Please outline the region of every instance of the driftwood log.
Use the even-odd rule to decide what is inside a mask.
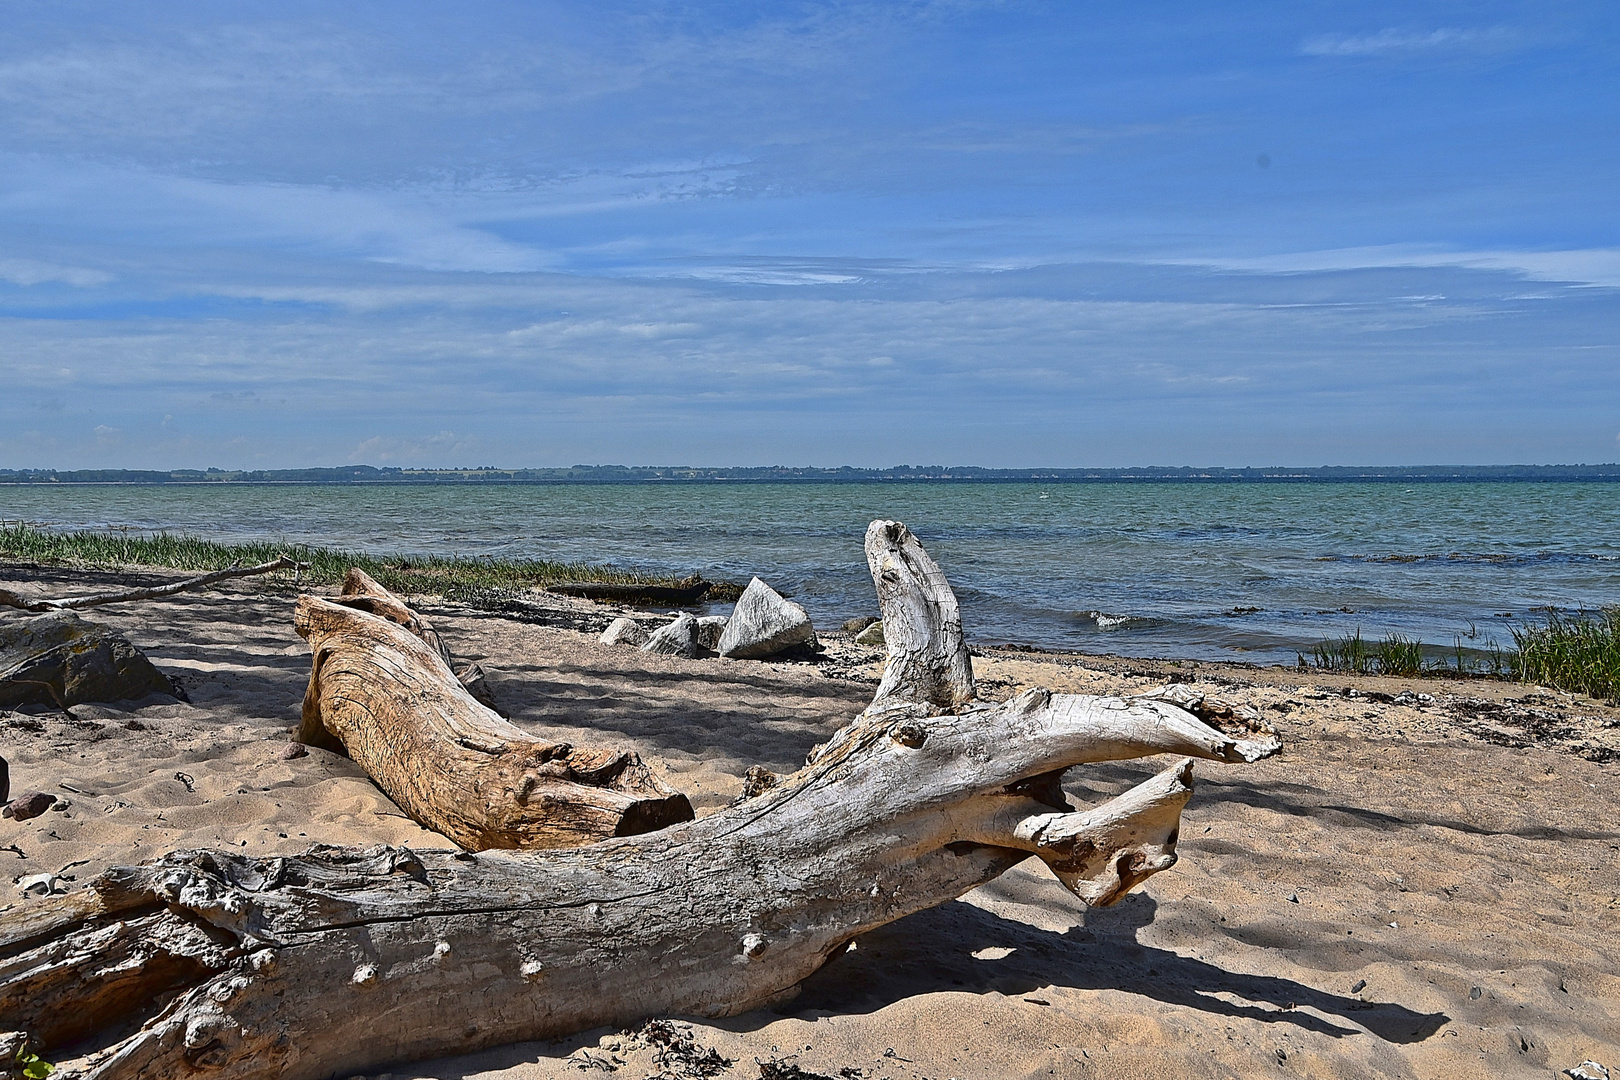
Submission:
[[[537,741],[476,700],[453,669],[453,658],[438,633],[412,609],[361,571],[351,569],[335,602],[304,595],[297,603],[294,628],[312,645],[312,665],[297,740],[348,753],[409,816],[469,849],[575,847],[611,837],[647,832],[694,817],[687,797],[663,784],[635,753]],[[463,667],[466,681],[481,681],[483,672]]]
[[[1164,698],[1121,699],[1028,692],[997,706],[964,701],[947,710],[902,688],[931,684],[915,670],[775,787],[703,819],[570,850],[467,852],[316,848],[299,857],[256,860],[221,852],[179,852],[140,867],[112,869],[78,892],[7,910],[0,917],[0,1018],[83,1077],[321,1078],[505,1042],[548,1037],[664,1013],[731,1015],[778,1000],[857,935],[913,912],[950,900],[1036,854],[1087,903],[1107,904],[1174,860],[1180,810],[1191,794],[1191,758],[1241,763],[1277,752],[1275,735],[1236,716],[1224,731]],[[1071,765],[1156,755],[1179,755],[1163,772],[1099,808],[1068,808],[1057,781]],[[955,610],[943,578],[912,577],[921,610]],[[911,559],[922,550],[902,527],[884,523],[867,538]],[[891,666],[957,654],[953,642],[895,652]],[[373,675],[397,663],[405,650],[388,638],[389,659]],[[933,632],[960,638],[960,625],[944,618]],[[441,684],[454,682],[439,664],[431,669]]]
[[[145,587],[54,599],[28,599],[7,589],[0,589],[0,605],[37,613],[61,610],[80,610],[114,603],[161,598],[201,588],[229,579],[266,574],[285,569],[297,569],[301,564],[284,555],[270,562],[250,567],[233,567],[154,587]]]

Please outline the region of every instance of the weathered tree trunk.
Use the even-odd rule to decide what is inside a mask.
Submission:
[[[940,568],[902,523],[881,520],[872,522],[865,536],[865,552],[880,604],[888,663],[871,708],[880,708],[892,701],[916,702],[949,708],[974,699],[973,675],[957,602]]]
[[[351,571],[336,602],[305,596],[298,600],[294,627],[312,645],[312,669],[297,738],[301,741],[347,752],[408,815],[469,849],[573,847],[611,837],[651,831],[694,816],[687,797],[663,784],[635,753],[542,742],[526,734],[474,699],[453,673],[449,651],[437,633],[410,608],[363,573]]]
[[[1236,723],[1228,733],[1165,701],[1027,693],[998,706],[962,704],[947,714],[901,691],[854,722],[775,788],[706,818],[571,850],[465,853],[317,848],[297,858],[254,860],[227,853],[180,852],[141,867],[110,870],[84,890],[0,915],[0,1016],[95,1079],[178,1076],[316,1078],[511,1041],[549,1037],[662,1013],[729,1015],[777,1000],[858,934],[982,885],[1034,853],[1086,902],[1107,904],[1147,876],[1172,864],[1180,810],[1191,793],[1191,761],[1183,760],[1102,807],[1075,813],[1064,802],[1057,780],[1070,765],[1166,753],[1229,762],[1257,760],[1279,749],[1275,735]],[[330,605],[311,605],[306,621],[328,618]],[[944,583],[918,578],[914,588],[938,592]],[[378,645],[390,657],[403,646],[386,637]]]

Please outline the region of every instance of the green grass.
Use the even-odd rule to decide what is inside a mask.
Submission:
[[[1397,676],[1412,676],[1420,674],[1424,667],[1424,657],[1421,642],[1398,634],[1391,634],[1385,638],[1377,654],[1379,670],[1382,674]]]
[[[1447,674],[1480,675],[1502,675],[1508,668],[1511,660],[1493,645],[1483,650],[1465,646],[1459,636],[1455,649],[1431,659],[1421,642],[1397,633],[1385,636],[1382,642],[1376,645],[1365,640],[1359,629],[1353,634],[1345,635],[1336,640],[1325,640],[1316,646],[1309,661],[1301,654],[1299,658],[1301,667],[1312,666],[1326,670],[1405,677],[1416,677]]]
[[[1516,649],[1508,658],[1511,672],[1516,679],[1612,700],[1620,698],[1620,607],[1608,607],[1595,617],[1580,616],[1566,617],[1553,610],[1542,625],[1527,624],[1513,630]]]
[[[504,560],[438,556],[375,556],[329,548],[267,541],[227,544],[191,536],[162,533],[151,535],[91,531],[53,532],[21,524],[0,524],[0,558],[58,566],[97,568],[153,567],[202,573],[231,567],[263,564],[285,554],[307,565],[301,572],[280,571],[261,579],[272,584],[330,585],[339,582],[349,568],[358,567],[389,589],[404,594],[441,594],[463,599],[494,593],[513,595],[525,589],[566,581],[591,581],[642,584],[672,584],[674,579],[630,573],[602,564],[540,560]]]
[[[1314,666],[1328,670],[1347,671],[1364,674],[1373,672],[1376,659],[1372,649],[1362,637],[1359,627],[1353,635],[1345,635],[1336,641],[1323,641],[1313,649]]]

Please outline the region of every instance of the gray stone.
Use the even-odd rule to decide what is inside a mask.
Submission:
[[[649,635],[645,628],[634,620],[627,617],[620,617],[613,620],[600,639],[601,643],[611,645],[642,646],[648,641]]]
[[[816,641],[810,619],[802,607],[785,599],[756,576],[750,583],[737,602],[718,644],[717,651],[723,656],[741,659],[763,659],[798,645],[813,645]]]
[[[882,621],[875,621],[860,632],[853,639],[855,643],[870,646],[884,646],[885,640]]]
[[[727,616],[701,616],[697,618],[697,632],[700,645],[706,650],[713,652],[718,651],[718,645],[728,621]]]
[[[126,638],[107,627],[84,620],[71,611],[52,612],[0,625],[0,709],[32,704],[63,708],[80,703],[130,701],[173,692],[169,680]]]
[[[672,622],[654,632],[645,644],[640,647],[642,652],[695,658],[699,654],[698,619],[689,613],[682,613]]]
[[[847,620],[841,625],[840,629],[853,635],[858,634],[870,626],[881,621],[878,617],[862,616]]]
[[[1605,1066],[1592,1060],[1585,1060],[1580,1064],[1562,1071],[1576,1080],[1610,1080],[1610,1072]]]

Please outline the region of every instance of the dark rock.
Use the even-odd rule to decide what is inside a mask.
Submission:
[[[79,703],[128,701],[171,692],[171,682],[126,638],[104,626],[84,620],[74,613],[65,611],[44,614],[0,626],[0,709],[29,705],[53,706],[63,709]]]
[[[699,643],[702,648],[711,652],[718,651],[718,645],[728,621],[727,616],[699,616],[697,620],[697,634]]]
[[[9,765],[2,755],[0,757],[0,803],[4,803],[9,802]]]
[[[52,808],[57,800],[52,794],[36,791],[21,795],[7,804],[0,812],[0,817],[10,818],[19,821],[27,820],[39,816]]]
[[[853,637],[853,641],[858,644],[870,646],[882,646],[886,644],[883,625],[881,621],[875,621]]]
[[[875,623],[880,623],[880,619],[870,616],[863,616],[847,620],[841,625],[840,629],[853,635],[859,633]]]

